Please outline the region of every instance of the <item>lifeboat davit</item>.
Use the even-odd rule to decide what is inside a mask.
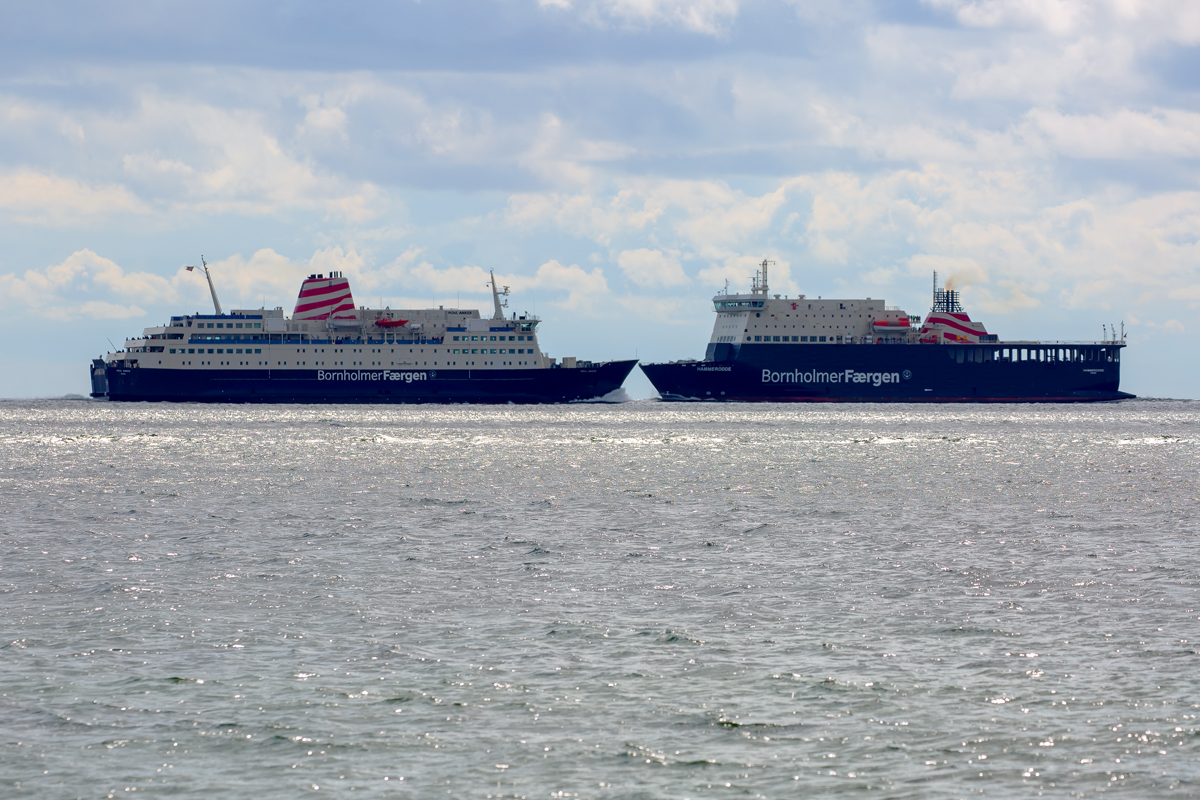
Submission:
[[[380,317],[376,317],[375,323],[378,327],[385,328],[397,328],[402,327],[408,323],[407,319],[398,320]]]

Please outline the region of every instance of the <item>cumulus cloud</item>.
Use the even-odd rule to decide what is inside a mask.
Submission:
[[[1032,137],[1040,137],[1053,152],[1076,158],[1109,159],[1133,159],[1146,156],[1172,156],[1186,158],[1200,158],[1200,114],[1184,110],[1156,108],[1145,112],[1123,109],[1107,114],[1065,114],[1053,109],[1033,109],[1027,116],[1027,134]]]
[[[654,325],[676,313],[709,325],[704,293],[724,286],[744,291],[762,258],[770,258],[772,291],[879,294],[914,308],[927,302],[930,271],[952,277],[971,309],[1012,314],[1041,304],[1078,319],[1100,311],[1156,308],[1156,318],[1184,320],[1200,303],[1200,194],[1195,180],[1200,138],[1187,45],[1200,41],[1200,5],[1190,0],[922,0],[938,21],[868,0],[834,4],[797,0],[744,13],[735,0],[541,0],[540,5],[504,5],[506,27],[481,34],[465,69],[455,55],[430,66],[425,52],[391,61],[355,49],[333,54],[350,69],[148,64],[62,66],[0,83],[0,225],[56,227],[81,238],[60,254],[5,253],[5,301],[85,318],[116,318],[207,297],[199,275],[168,269],[112,270],[81,251],[100,224],[108,236],[140,236],[147,229],[189,239],[221,218],[245,253],[213,261],[225,306],[291,305],[303,274],[341,270],[362,300],[419,307],[461,292],[487,309],[486,265],[502,266],[501,282],[573,320],[618,309]],[[515,31],[553,34],[558,48],[531,49]],[[822,48],[753,48],[753,42],[793,38]]]
[[[587,22],[600,26],[615,24],[633,27],[668,26],[705,34],[719,34],[738,15],[738,0],[538,0],[541,7],[563,11],[574,11]]]
[[[565,265],[556,260],[550,260],[540,265],[533,275],[514,273],[500,273],[495,276],[498,286],[512,288],[514,305],[531,302],[527,293],[548,291],[557,299],[553,301],[558,308],[589,314],[601,313],[604,303],[610,299],[611,293],[602,268],[596,267],[589,271],[575,264]],[[462,293],[479,296],[486,295],[490,298],[491,271],[478,266],[470,265],[439,267],[413,257],[408,265],[398,265],[394,276],[402,280],[427,287],[440,294]]]
[[[979,28],[998,28],[1009,27],[1038,29],[1060,36],[1064,36],[1098,28],[1119,27],[1163,39],[1192,43],[1200,39],[1200,10],[1192,0],[923,0],[927,5],[950,12],[962,25]]]
[[[617,262],[627,278],[636,285],[643,287],[665,287],[686,284],[689,280],[681,265],[678,251],[639,248],[634,250],[626,250],[618,254]]]
[[[28,169],[20,169],[0,175],[0,213],[16,223],[43,226],[57,226],[98,224],[118,214],[146,215],[150,211],[149,207],[126,188],[118,184],[92,186],[82,181]]]
[[[384,203],[380,189],[369,181],[351,181],[318,167],[280,137],[268,115],[260,111],[218,106],[191,98],[142,89],[123,108],[102,114],[93,108],[60,106],[47,100],[31,101],[0,95],[0,137],[33,152],[44,152],[48,162],[77,163],[78,149],[85,142],[107,180],[85,180],[25,166],[0,175],[0,211],[18,222],[58,226],[95,224],[121,215],[234,214],[282,216],[294,211],[315,211],[336,222],[365,223],[378,215]],[[337,128],[336,109],[313,108],[302,129]]]
[[[550,225],[607,245],[618,235],[645,230],[665,221],[677,239],[689,245],[687,249],[704,257],[726,257],[732,247],[766,230],[792,190],[804,181],[786,180],[776,188],[759,195],[748,195],[720,181],[663,179],[635,179],[626,181],[608,197],[591,192],[579,194],[544,193],[515,195],[509,198],[506,221],[515,226],[532,228]]]
[[[14,273],[0,274],[0,301],[6,306],[6,312],[16,316],[37,315],[63,319],[83,318],[111,319],[141,316],[145,313],[137,303],[146,304],[177,301],[179,295],[175,283],[155,274],[140,272],[127,272],[114,262],[86,248],[72,254],[60,263],[40,269],[30,269],[19,275]]]
[[[594,180],[594,174],[590,165],[596,162],[613,161],[626,157],[633,151],[632,147],[611,142],[593,141],[565,129],[563,122],[552,113],[543,116],[533,142],[527,151],[519,157],[517,162],[552,185],[588,184]]]

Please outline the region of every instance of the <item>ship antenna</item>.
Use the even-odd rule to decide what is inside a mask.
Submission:
[[[767,295],[769,291],[768,278],[768,265],[775,262],[764,259],[760,265],[760,270],[761,280],[757,282],[757,286],[755,286],[755,290],[764,295]]]
[[[224,315],[216,293],[212,278],[203,255],[202,256],[202,263],[205,275],[214,305],[216,314],[219,316]]]

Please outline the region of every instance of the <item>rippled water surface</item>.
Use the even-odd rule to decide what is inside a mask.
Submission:
[[[291,797],[310,792],[343,796],[589,798],[1200,796],[1200,553],[1198,547],[1200,403],[1141,401],[1085,407],[670,405],[651,402],[569,407],[236,407],[48,401],[0,404],[0,797]]]

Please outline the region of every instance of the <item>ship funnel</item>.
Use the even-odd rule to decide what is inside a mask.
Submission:
[[[301,287],[293,314],[293,320],[323,320],[331,318],[355,318],[355,307],[348,281],[340,272],[334,272],[327,278],[315,275],[306,278]]]

